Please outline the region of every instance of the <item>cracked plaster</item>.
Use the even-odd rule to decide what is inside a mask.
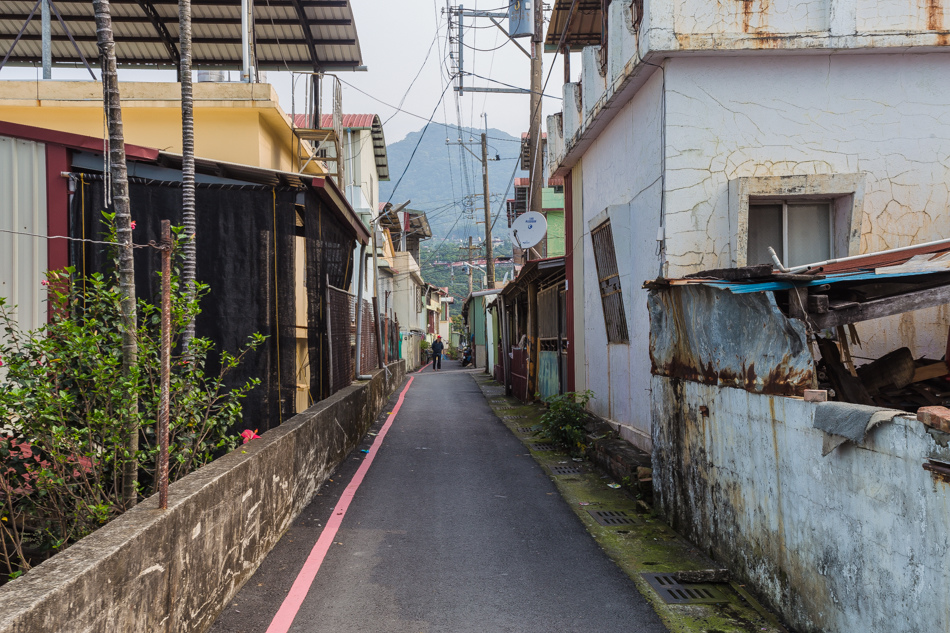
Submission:
[[[933,590],[944,585],[950,554],[945,526],[950,519],[950,484],[935,481],[920,465],[929,457],[947,461],[950,456],[915,418],[898,418],[875,429],[861,445],[847,444],[822,458],[822,433],[812,428],[814,405],[793,399],[658,377],[654,377],[654,482],[658,504],[688,536],[755,585],[768,604],[780,611],[794,629],[803,633],[873,631],[909,633],[950,630],[945,592]]]

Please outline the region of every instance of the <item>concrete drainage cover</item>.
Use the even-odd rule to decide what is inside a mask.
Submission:
[[[548,443],[535,443],[530,445],[530,449],[537,451],[551,451],[555,450],[554,444]]]
[[[517,432],[528,434],[533,433],[533,427],[527,426],[520,426],[522,427],[517,427]]]
[[[550,466],[549,468],[552,474],[557,475],[562,475],[579,474],[582,472],[581,469],[575,466]]]
[[[512,415],[511,414],[502,416],[504,420],[510,420],[525,419],[528,417],[525,415]]]
[[[703,583],[695,583],[682,584],[676,581],[672,574],[642,573],[641,575],[665,602],[669,604],[710,604],[728,602],[728,597],[722,589],[713,584]]]
[[[588,512],[597,523],[603,526],[610,527],[634,524],[635,520],[622,511],[602,510],[588,510]]]

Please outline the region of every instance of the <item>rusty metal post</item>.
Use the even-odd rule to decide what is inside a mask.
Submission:
[[[333,351],[332,330],[331,324],[332,318],[330,284],[329,275],[326,275],[326,291],[325,295],[326,307],[326,329],[328,357],[328,364],[329,388],[330,394],[334,393]]]
[[[170,221],[163,219],[161,242],[162,273],[161,324],[161,387],[158,417],[159,461],[157,471],[157,477],[159,485],[159,507],[164,510],[168,507],[169,461],[170,370],[171,338],[171,258],[173,246]]]
[[[385,367],[385,360],[383,350],[383,345],[379,312],[378,299],[375,294],[372,299],[372,305],[374,317],[376,338],[377,360],[378,368],[381,369]]]

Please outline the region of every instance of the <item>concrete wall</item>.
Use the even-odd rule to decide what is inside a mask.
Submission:
[[[950,522],[950,484],[936,481],[920,466],[929,458],[950,459],[944,434],[941,447],[916,419],[902,418],[874,429],[862,445],[847,444],[822,458],[822,432],[812,428],[814,405],[795,399],[654,376],[654,480],[656,502],[677,529],[747,581],[800,633],[854,633],[858,631],[900,633],[950,630],[950,601],[946,589],[950,557],[946,527]]]
[[[159,511],[154,496],[81,541],[0,589],[0,633],[52,631],[59,633],[145,632],[201,632],[207,630],[225,604],[236,594],[338,464],[365,434],[391,393],[401,384],[406,372],[402,361],[390,365],[390,375],[379,369],[371,382],[352,385],[263,435],[170,486],[169,510]]]
[[[289,118],[280,107],[273,87],[267,84],[223,83],[201,82],[194,85],[195,115],[195,152],[198,157],[294,172],[300,169]],[[102,83],[89,81],[3,81],[0,96],[0,120],[102,138]],[[178,153],[182,152],[180,85],[174,82],[120,82],[124,131],[126,143]],[[313,161],[306,168],[307,173],[322,174],[319,162]]]
[[[657,276],[660,261],[656,254],[656,236],[660,221],[662,146],[661,138],[662,76],[656,72],[648,83],[622,111],[584,156],[582,205],[574,206],[574,214],[582,212],[583,224],[575,235],[583,235],[583,312],[587,387],[596,393],[590,407],[595,413],[619,426],[622,435],[644,450],[650,450],[649,385],[650,381],[649,344],[649,321],[643,281]],[[608,344],[595,262],[591,245],[590,230],[609,217],[611,223],[630,340],[629,344]]]

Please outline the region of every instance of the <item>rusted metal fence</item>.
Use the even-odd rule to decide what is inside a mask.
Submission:
[[[331,394],[350,385],[354,377],[354,367],[352,350],[354,333],[352,329],[353,317],[353,302],[350,293],[328,285],[327,290],[327,327],[330,346],[330,357],[329,361]]]
[[[361,327],[360,363],[359,365],[361,374],[367,374],[378,367],[376,332],[374,313],[371,302],[363,300],[363,313]]]
[[[388,362],[400,359],[400,333],[398,321],[388,318],[384,318],[381,326],[384,343],[384,347],[385,361]]]

